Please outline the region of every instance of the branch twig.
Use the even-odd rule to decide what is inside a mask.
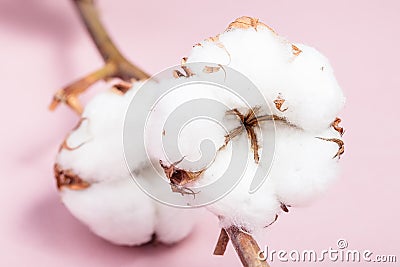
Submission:
[[[65,103],[75,111],[80,114],[83,110],[77,97],[93,84],[100,80],[106,80],[110,78],[119,78],[126,81],[133,79],[139,80],[149,78],[150,76],[142,70],[130,62],[122,55],[109,36],[101,22],[93,0],[72,0],[78,11],[83,22],[105,63],[104,67],[70,84],[56,93],[50,106],[50,110],[54,110],[61,102]]]
[[[258,253],[261,251],[257,243],[252,236],[238,228],[234,226],[229,226],[231,227],[225,229],[239,257],[244,267],[270,267],[266,261],[262,261],[258,259]]]
[[[214,255],[224,255],[229,240],[231,240],[232,244],[242,263],[244,267],[270,267],[266,261],[262,261],[258,258],[260,251],[260,249],[257,243],[251,235],[235,226],[229,226],[231,227],[221,229],[220,235],[218,240],[214,251]]]

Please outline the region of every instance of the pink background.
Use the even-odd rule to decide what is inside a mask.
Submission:
[[[149,72],[153,73],[179,62],[197,41],[220,32],[235,18],[244,15],[259,17],[281,34],[293,40],[313,45],[329,57],[347,97],[346,107],[341,115],[345,129],[346,152],[341,161],[343,168],[341,179],[323,199],[309,207],[292,210],[279,218],[278,223],[269,228],[266,240],[260,240],[260,245],[268,244],[271,249],[314,249],[319,250],[335,247],[338,238],[346,238],[350,249],[369,249],[378,254],[395,254],[400,262],[399,167],[400,134],[398,105],[400,94],[399,53],[400,41],[399,28],[399,1],[237,1],[228,0],[218,1],[147,0],[143,1],[99,0],[99,5],[105,24],[125,54]],[[0,73],[2,98],[0,107],[1,125],[0,155],[1,177],[0,207],[2,212],[0,228],[0,265],[6,266],[241,266],[231,246],[224,257],[211,256],[219,230],[215,219],[210,215],[204,218],[191,236],[180,244],[170,247],[165,246],[132,248],[114,246],[96,237],[70,215],[59,201],[52,175],[52,165],[59,143],[76,122],[78,118],[64,106],[52,114],[47,110],[52,94],[61,86],[101,66],[102,62],[79,21],[69,1],[37,0],[0,0]],[[398,264],[371,264],[367,266],[394,266]],[[309,263],[291,263],[297,266],[309,266]],[[274,262],[271,266],[284,266],[284,263]]]

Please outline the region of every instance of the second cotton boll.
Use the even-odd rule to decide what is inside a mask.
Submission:
[[[168,244],[180,241],[190,233],[199,217],[201,210],[186,210],[169,207],[152,199],[143,192],[133,180],[124,162],[123,145],[123,127],[126,110],[135,92],[142,84],[137,82],[124,96],[114,89],[99,94],[92,99],[85,108],[81,121],[76,129],[67,137],[58,154],[56,165],[56,175],[62,201],[72,214],[84,223],[96,234],[113,243],[121,245],[139,245],[155,240]],[[181,223],[178,224],[170,218],[178,219]]]

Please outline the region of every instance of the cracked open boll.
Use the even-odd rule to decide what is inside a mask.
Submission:
[[[162,84],[178,79],[190,80],[197,75],[213,75],[227,67],[234,69],[246,76],[258,89],[268,102],[268,106],[255,106],[250,109],[233,98],[208,92],[231,107],[217,115],[227,121],[228,129],[208,127],[201,123],[195,124],[181,132],[179,140],[182,153],[187,160],[199,158],[198,140],[206,138],[212,140],[217,150],[212,162],[205,166],[186,165],[182,158],[169,158],[164,154],[160,136],[170,134],[163,131],[162,124],[168,114],[180,102],[173,98],[167,99],[154,110],[150,112],[153,119],[146,135],[149,144],[148,155],[137,155],[137,174],[143,166],[140,159],[148,156],[157,163],[171,184],[171,194],[203,194],[190,189],[191,187],[207,184],[223,172],[229,162],[233,142],[249,162],[239,184],[223,198],[205,208],[220,218],[221,227],[235,226],[251,233],[264,232],[266,227],[275,221],[278,215],[288,207],[305,206],[325,192],[338,175],[338,160],[344,151],[343,132],[338,115],[345,102],[343,93],[334,76],[332,68],[327,59],[313,47],[290,42],[256,19],[243,17],[236,20],[222,33],[196,44],[189,55],[182,63],[182,71],[175,71],[168,80],[146,82],[154,85],[154,91]],[[155,237],[159,242],[174,243],[188,236],[204,209],[182,209],[170,207],[157,202],[145,194],[132,179],[124,161],[123,146],[124,118],[132,97],[146,81],[133,82],[131,89],[121,91],[114,88],[98,94],[86,105],[77,128],[70,133],[62,145],[56,159],[55,172],[62,200],[71,213],[85,224],[96,234],[116,244],[139,245],[150,241]],[[261,136],[266,135],[273,123],[276,130],[275,137],[274,159],[264,183],[254,194],[248,192],[256,168],[264,167],[260,155],[263,151]],[[181,89],[181,100],[189,100],[199,96],[193,89],[193,84],[190,90]],[[202,69],[189,69],[184,65],[196,62],[209,62],[215,65]],[[199,94],[208,94],[206,89]]]

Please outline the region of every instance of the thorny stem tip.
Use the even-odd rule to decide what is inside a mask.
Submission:
[[[78,95],[82,93],[92,85],[100,80],[106,80],[110,78],[119,78],[126,81],[133,79],[139,80],[149,78],[149,75],[126,59],[112,41],[100,20],[97,10],[95,6],[94,0],[72,0],[86,28],[95,44],[105,63],[104,67],[70,84],[56,93],[50,106],[50,109],[53,110],[62,102],[66,104],[79,114],[82,112],[82,107],[79,102]]]

